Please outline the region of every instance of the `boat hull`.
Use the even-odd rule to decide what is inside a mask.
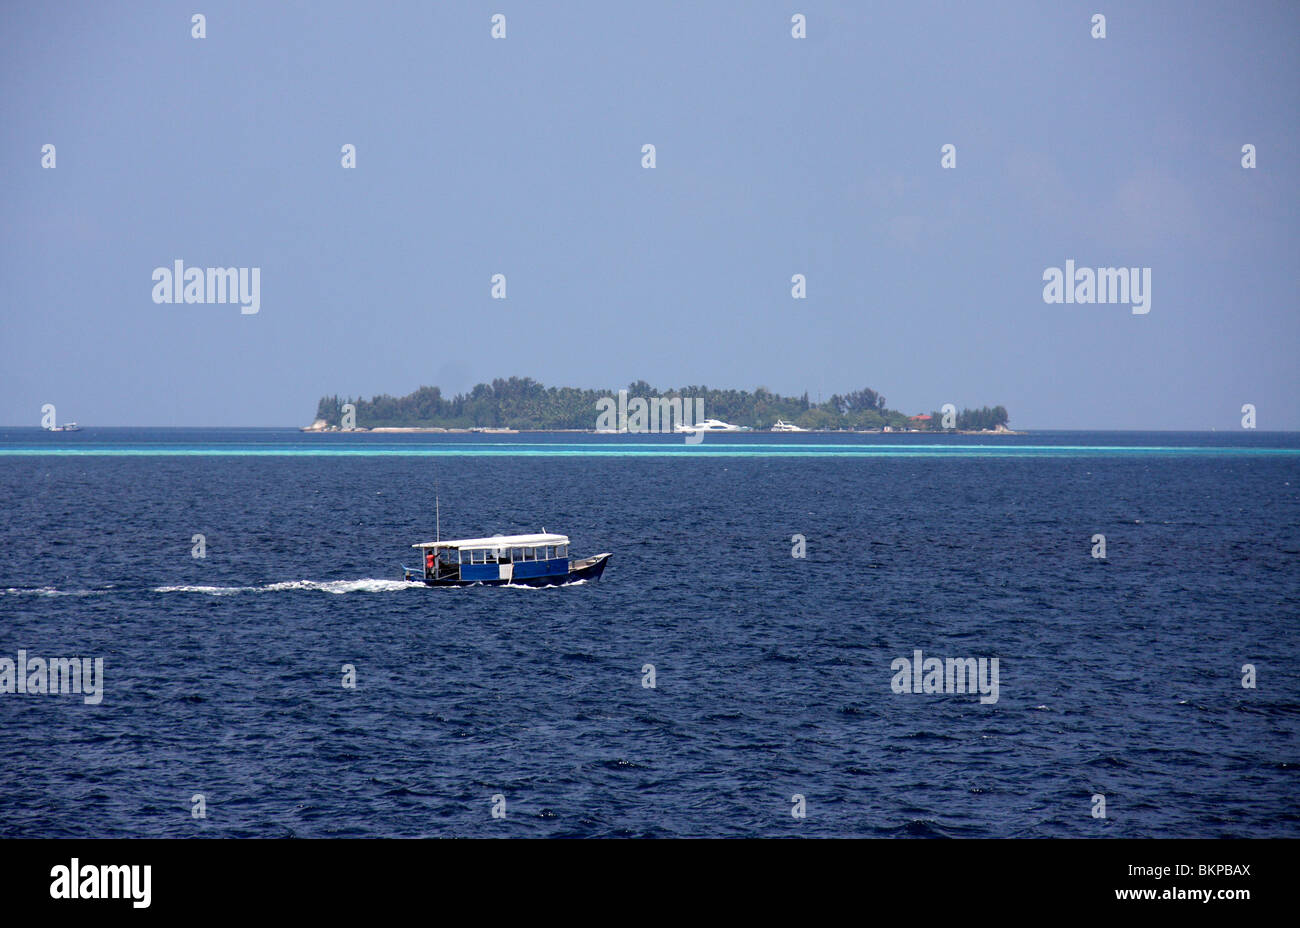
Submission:
[[[426,578],[413,571],[406,570],[406,580],[422,582],[429,586],[444,587],[488,586],[519,586],[542,587],[560,586],[581,581],[594,581],[599,580],[611,554],[603,553],[593,557],[574,560],[570,562],[567,573],[525,578],[493,579]]]

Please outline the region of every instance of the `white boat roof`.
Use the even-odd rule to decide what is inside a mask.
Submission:
[[[421,543],[412,545],[413,548],[497,548],[548,545],[568,545],[570,540],[567,536],[555,534],[526,534],[524,535],[499,535],[488,538],[464,539]]]

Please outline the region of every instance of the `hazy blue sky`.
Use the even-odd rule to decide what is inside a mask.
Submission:
[[[640,377],[662,387],[695,384],[823,395],[870,385],[906,412],[1002,402],[1023,427],[1239,428],[1243,402],[1257,405],[1259,428],[1300,428],[1297,197],[1300,7],[1297,3],[919,2],[468,3],[3,3],[0,14],[0,424],[38,425],[43,402],[85,425],[306,425],[321,394],[405,393],[424,383],[455,392],[496,376],[527,375],[551,384],[616,388]],[[1042,272],[1067,262],[1152,268],[1151,312],[1135,316],[1126,305],[1046,305]],[[188,266],[260,267],[262,306],[154,304],[152,270],[180,259]],[[492,274],[507,275],[507,300],[490,299]],[[808,299],[791,299],[792,274],[807,274]],[[806,14],[808,38],[791,38],[792,13]],[[507,39],[489,36],[495,12],[507,16]],[[206,15],[207,38],[191,38],[192,13]],[[1241,147],[1255,144],[1259,167],[1243,170]],[[940,168],[943,144],[956,145],[957,168]],[[642,144],[657,146],[657,168],[642,169]],[[1093,13],[1106,14],[1106,38],[1091,38]],[[356,145],[357,168],[340,166],[343,144]],[[43,144],[56,145],[56,168],[41,168]]]

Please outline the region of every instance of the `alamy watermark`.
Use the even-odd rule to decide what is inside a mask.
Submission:
[[[1074,303],[1087,304],[1096,303],[1131,304],[1133,314],[1145,314],[1150,311],[1151,289],[1151,268],[1123,267],[1076,268],[1074,259],[1065,261],[1065,267],[1047,267],[1041,277],[1046,283],[1043,290],[1043,301],[1048,304]]]
[[[161,266],[154,269],[152,279],[155,283],[152,294],[154,304],[173,303],[199,304],[210,303],[239,303],[243,315],[257,314],[260,309],[260,267],[230,267],[186,268],[182,260],[177,258],[171,268]]]
[[[628,397],[628,390],[619,390],[617,399],[608,395],[597,400],[596,406],[600,413],[597,418],[596,427],[597,432],[644,433],[685,433],[686,444],[699,444],[704,438],[704,429],[694,427],[704,421],[704,399],[700,397],[691,398],[675,397]]]
[[[104,663],[103,658],[53,658],[28,657],[25,648],[17,651],[17,660],[7,657],[0,657],[0,694],[68,695],[73,694],[82,695],[84,703],[97,706],[103,699]]]
[[[902,656],[891,661],[891,670],[896,672],[891,682],[891,689],[896,693],[930,694],[979,693],[981,704],[997,703],[999,696],[999,658],[924,658],[922,650],[916,649],[911,660]]]
[[[151,865],[81,865],[79,858],[73,857],[68,865],[57,865],[50,870],[52,880],[49,892],[52,899],[130,899],[134,908],[148,908],[151,903]]]

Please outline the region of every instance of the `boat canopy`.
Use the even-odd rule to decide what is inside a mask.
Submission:
[[[501,548],[569,545],[569,540],[567,536],[555,534],[530,534],[526,535],[498,536],[486,538],[439,541],[415,544],[411,547],[424,549]]]

